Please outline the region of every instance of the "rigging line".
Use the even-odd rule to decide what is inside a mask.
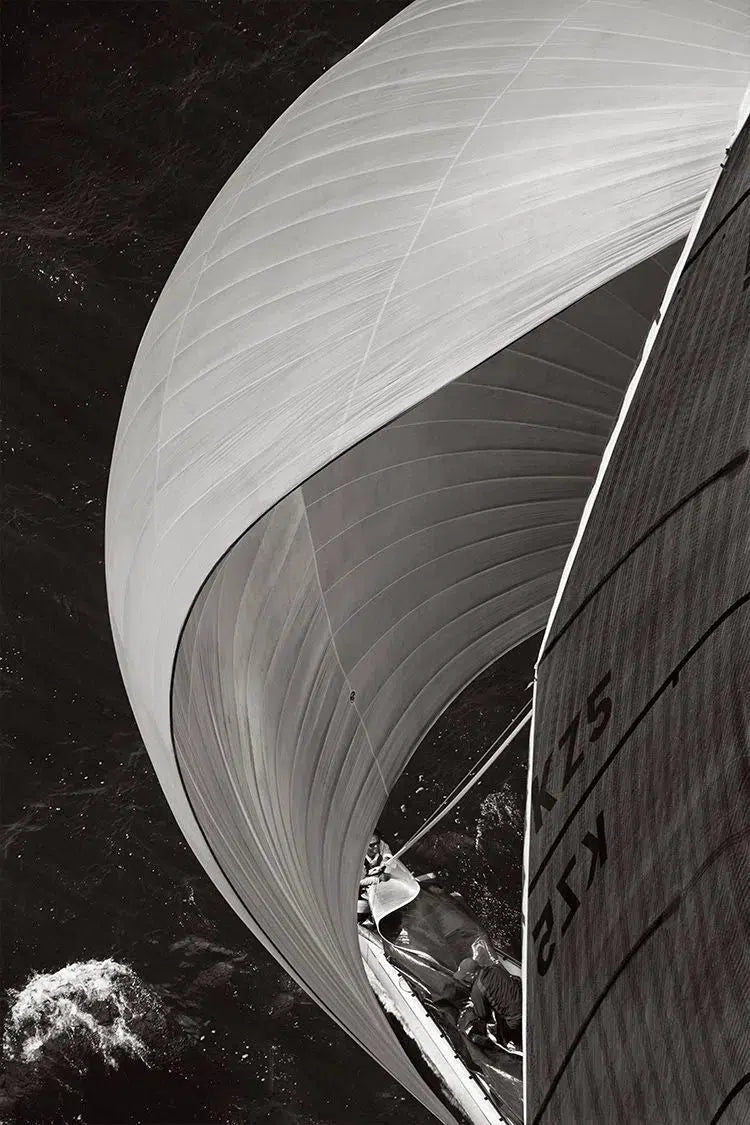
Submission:
[[[480,769],[493,752],[505,735],[518,720],[526,708],[531,705],[533,699],[529,699],[524,705],[510,720],[502,731],[490,744],[485,752],[476,763],[475,762],[444,798],[427,821],[425,821],[423,827],[430,824],[442,815],[443,809],[447,806],[454,796],[474,774],[476,770]],[[410,841],[404,845],[404,849],[410,845],[414,838],[413,836]],[[527,691],[533,687],[533,682],[526,686]]]
[[[519,733],[530,721],[532,713],[531,704],[527,704],[528,709],[522,719],[516,723],[508,736],[504,739],[481,769],[461,790],[458,794],[439,815],[433,817],[394,855],[393,859],[399,858],[442,820],[456,805],[491,766],[500,755],[514,740]]]
[[[481,768],[494,751],[501,740],[523,713],[525,708],[529,706],[531,701],[528,701],[512,718],[500,734],[490,744],[485,752],[479,760],[471,766],[464,776],[460,779],[435,810],[429,819],[430,821],[439,815],[447,804],[451,801],[454,796],[465,784],[469,779],[473,777],[476,771]]]

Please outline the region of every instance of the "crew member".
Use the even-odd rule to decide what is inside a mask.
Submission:
[[[368,889],[389,877],[386,868],[387,863],[392,859],[392,852],[390,846],[383,839],[378,829],[374,829],[364,857],[357,904],[357,919],[359,923],[365,923],[371,916]]]
[[[459,1027],[471,1039],[481,1041],[487,1034],[487,1025],[495,1021],[497,1028],[498,1036],[506,1046],[514,1050],[520,1048],[522,1012],[522,992],[520,979],[507,971],[502,964],[495,963],[483,966],[472,957],[462,960],[453,978],[460,984],[471,989],[469,1002],[462,1011],[459,1021]]]

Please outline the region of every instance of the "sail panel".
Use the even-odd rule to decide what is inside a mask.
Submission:
[[[550,90],[532,78],[558,51],[557,39],[580,12],[579,0],[533,0],[517,10],[498,20],[495,0],[448,6],[433,0],[408,9],[316,82],[260,141],[220,193],[180,258],[150,321],[136,359],[121,417],[108,500],[107,557],[112,625],[139,721],[158,725],[163,745],[169,745],[168,692],[176,641],[196,592],[226,549],[275,502],[339,453],[590,291],[684,235],[731,132],[750,71],[747,36],[724,27],[717,5],[701,0],[691,26],[656,0],[647,8],[665,16],[648,42],[688,41],[707,52],[687,88],[672,65],[659,67],[645,86],[633,81],[630,67],[608,62],[603,84],[594,47],[582,51],[570,89]],[[479,85],[481,96],[465,100],[455,94],[456,75]],[[718,80],[714,52],[723,44],[732,63]],[[636,60],[645,39],[622,36]],[[513,44],[511,61],[484,48]],[[599,19],[620,9],[591,3]],[[434,47],[440,35],[445,37],[450,63]]]
[[[538,666],[529,832],[527,937],[528,1117],[532,1125],[549,1120],[710,1120],[736,1088],[737,1097],[725,1120],[744,1120],[748,1103],[738,1086],[750,1065],[745,1024],[749,998],[747,859],[750,836],[746,672],[750,655],[750,577],[748,471],[750,415],[750,314],[747,257],[750,238],[750,126],[746,125],[735,143],[696,236],[627,413],[543,646]]]
[[[616,316],[604,317],[615,283],[605,286],[391,423],[312,476],[249,529],[213,572],[191,611],[178,651],[173,689],[173,734],[181,780],[213,856],[262,937],[323,1007],[413,1091],[417,1080],[395,1045],[364,977],[355,929],[354,898],[358,868],[366,839],[409,756],[439,713],[488,663],[544,626],[554,590],[615,414],[650,321],[625,295],[650,293],[652,314],[659,305],[666,278],[649,260],[619,279]],[[559,363],[554,350],[575,331],[580,371],[570,371],[564,345]]]

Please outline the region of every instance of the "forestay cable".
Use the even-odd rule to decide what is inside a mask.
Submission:
[[[511,731],[504,737],[507,727],[487,751],[488,758],[473,776],[465,775],[465,780],[459,783],[459,791],[453,790],[456,795],[449,795],[430,819],[394,854],[393,859],[399,859],[431,830],[451,811],[492,765],[530,721],[532,713],[532,704],[531,699],[524,707],[521,717],[513,722]]]

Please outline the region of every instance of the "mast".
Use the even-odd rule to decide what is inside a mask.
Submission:
[[[573,1121],[736,1122],[748,1114],[750,1051],[746,1020],[750,1004],[748,852],[750,837],[747,676],[750,653],[750,470],[748,466],[750,407],[750,127],[747,122],[733,145],[687,252],[671,299],[623,419],[553,614],[538,663],[529,809],[527,881],[527,1122],[531,1125]]]

